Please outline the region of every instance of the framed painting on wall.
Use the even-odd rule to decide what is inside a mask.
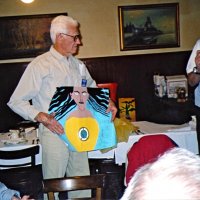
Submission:
[[[153,4],[147,5],[125,6],[119,6],[118,9],[119,20],[120,40],[120,50],[130,50],[145,49],[162,48],[179,47],[180,45],[179,17],[179,3],[168,3],[166,4]]]
[[[131,121],[136,121],[136,111],[135,98],[131,98],[133,97],[129,98],[119,98],[119,114],[120,118],[125,119]]]
[[[50,32],[49,34],[50,26],[51,22],[53,18],[59,15],[67,15],[67,13],[56,13],[52,14],[30,15],[22,16],[18,16],[0,17],[0,59],[10,59],[23,58],[34,57],[39,55],[47,51],[51,45]]]

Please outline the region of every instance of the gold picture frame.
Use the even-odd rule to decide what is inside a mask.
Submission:
[[[51,44],[50,33],[49,33],[51,21],[53,18],[59,15],[67,15],[67,13],[55,13],[53,14],[29,15],[22,16],[18,16],[0,17],[0,59],[10,59],[23,58],[34,57],[39,55],[47,51]]]
[[[118,99],[119,107],[119,115],[121,119],[123,119],[131,121],[136,121],[136,109],[135,98],[129,97],[131,98],[120,98]]]
[[[163,48],[180,47],[180,41],[179,18],[179,3],[167,3],[165,4],[154,4],[146,5],[124,6],[119,6],[118,9],[119,22],[120,42],[120,50],[124,51],[127,50],[148,49],[159,48]]]

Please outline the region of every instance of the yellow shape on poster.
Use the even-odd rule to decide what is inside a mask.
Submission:
[[[77,151],[89,151],[94,149],[97,142],[99,131],[99,127],[98,123],[95,119],[90,117],[82,118],[71,117],[66,121],[65,128],[66,135],[69,140],[69,141],[74,147]]]

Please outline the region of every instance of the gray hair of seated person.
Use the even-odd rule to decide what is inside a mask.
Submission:
[[[150,164],[146,164],[138,170],[132,178],[127,187],[124,194],[120,200],[184,200],[194,200],[200,199],[200,157],[184,149],[175,147],[168,151],[161,156],[154,162]]]
[[[53,45],[55,42],[57,33],[58,34],[63,33],[67,34],[68,32],[68,27],[72,25],[72,26],[79,27],[79,25],[78,21],[69,16],[61,15],[60,15],[56,17],[52,20],[50,30],[50,35]]]

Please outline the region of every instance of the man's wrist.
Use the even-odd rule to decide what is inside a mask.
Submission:
[[[109,101],[115,104],[116,103],[113,99],[109,98]]]
[[[41,112],[39,112],[34,118],[35,121],[40,122],[41,122],[41,117],[40,119]]]
[[[46,123],[48,120],[48,116],[47,118],[46,113],[40,112],[39,112],[34,119],[38,122],[41,123]]]

